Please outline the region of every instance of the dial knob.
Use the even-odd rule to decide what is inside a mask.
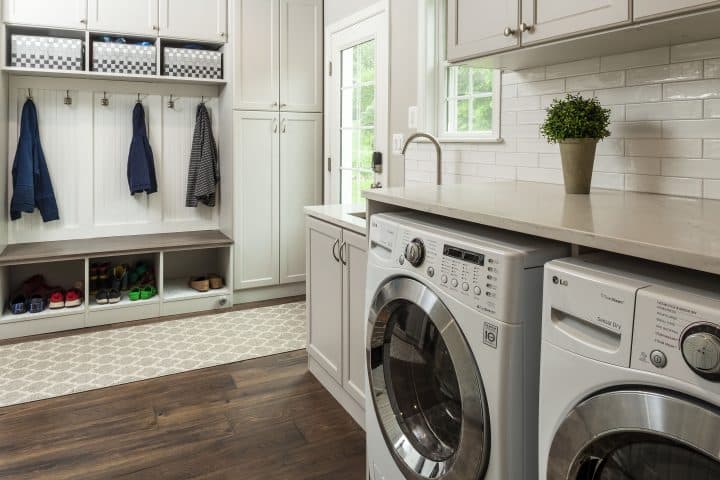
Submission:
[[[406,245],[404,255],[408,262],[415,267],[419,267],[424,261],[425,251],[423,242],[419,239],[415,239]]]
[[[687,363],[694,372],[705,378],[716,380],[720,379],[720,329],[711,325],[698,325],[688,330],[684,335],[681,346],[683,355]]]

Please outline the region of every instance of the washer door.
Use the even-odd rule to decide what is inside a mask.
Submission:
[[[390,280],[377,291],[369,311],[368,345],[368,371],[370,387],[377,417],[387,445],[397,464],[408,479],[475,480],[481,478],[487,468],[490,444],[488,409],[480,374],[470,347],[449,310],[431,290],[416,280],[401,277]]]
[[[616,391],[597,395],[581,403],[568,415],[558,429],[551,446],[548,461],[548,480],[675,480],[680,479],[705,480],[720,479],[720,413],[716,408],[666,393],[642,391]]]

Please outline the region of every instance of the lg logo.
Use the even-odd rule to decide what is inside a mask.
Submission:
[[[552,279],[553,284],[563,286],[568,286],[568,281],[562,279],[557,276],[553,276]]]

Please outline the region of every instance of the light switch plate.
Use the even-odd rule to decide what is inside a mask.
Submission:
[[[417,129],[418,123],[418,110],[417,106],[410,106],[408,109],[408,128],[411,129]]]
[[[393,153],[396,154],[401,154],[404,142],[404,135],[400,133],[397,133],[392,135],[392,143]]]

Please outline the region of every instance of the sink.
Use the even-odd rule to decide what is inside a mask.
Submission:
[[[350,212],[349,215],[365,220],[366,220],[367,216],[365,211],[361,211],[359,212]]]

